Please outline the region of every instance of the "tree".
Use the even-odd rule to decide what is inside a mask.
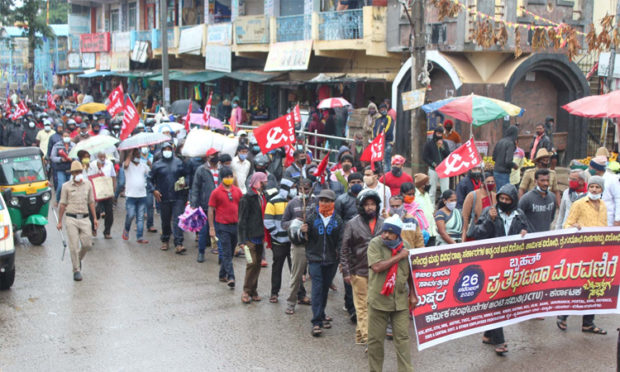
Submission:
[[[49,24],[67,24],[70,5],[66,0],[40,0],[41,11],[39,16],[44,22],[48,21],[47,17],[48,15],[48,2],[49,2]]]
[[[14,8],[11,15],[14,22],[18,27],[22,27],[24,36],[28,38],[29,45],[28,54],[28,92],[30,97],[35,100],[34,88],[35,82],[35,52],[36,48],[41,46],[44,38],[49,39],[56,37],[53,31],[47,24],[45,18],[39,17],[41,10],[41,2],[37,0],[23,0],[21,6]],[[5,2],[10,0],[1,0]]]

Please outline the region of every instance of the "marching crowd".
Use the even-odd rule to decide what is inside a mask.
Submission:
[[[329,292],[338,273],[344,280],[344,304],[351,322],[355,323],[354,343],[366,346],[371,371],[382,370],[384,338],[393,339],[397,354],[399,370],[412,370],[409,337],[410,310],[417,302],[408,261],[408,249],[573,227],[620,225],[620,182],[607,168],[609,154],[602,148],[587,169],[571,169],[568,188],[561,194],[556,174],[550,167],[555,154],[549,131],[553,119],[538,128],[529,152],[517,148],[518,127],[511,125],[493,151],[494,171],[473,168],[457,182],[454,190],[449,189],[450,179],[440,179],[435,169],[450,153],[447,141],[461,142],[449,119],[433,131],[422,152],[430,172],[411,175],[404,172],[405,158],[398,154],[390,155],[394,128],[383,103],[368,139],[387,132],[384,164],[368,164],[359,160],[367,133],[357,133],[351,147],[341,145],[334,165],[324,169],[300,140],[288,165],[282,148],[263,154],[255,139],[242,130],[237,133],[238,145],[234,157],[211,148],[202,157],[188,158],[182,156],[183,141],[170,128],[164,130],[170,141],[121,152],[116,159],[103,152],[92,157],[85,151],[72,158],[68,155],[77,142],[105,133],[118,137],[119,127],[106,118],[67,112],[60,117],[27,114],[25,128],[20,121],[2,120],[2,144],[8,146],[39,146],[51,166],[60,216],[58,228],[67,227],[75,281],[82,280],[81,261],[96,235],[100,217],[104,222],[103,238],[111,239],[114,206],[124,194],[126,211],[122,239],[130,239],[132,220],[137,220],[136,242],[148,245],[144,232],[157,233],[153,218],[157,210],[161,219],[160,250],[173,249],[179,255],[187,251],[178,219],[188,205],[206,212],[208,222],[196,237],[198,244],[197,262],[204,262],[208,252],[216,254],[220,267],[217,279],[232,290],[237,286],[233,256],[243,256],[247,260],[241,298],[244,304],[261,301],[257,282],[262,268],[266,266],[265,249],[272,249],[270,303],[277,303],[284,294],[287,315],[294,315],[298,304],[312,307],[311,334],[317,338],[332,326],[332,317],[325,312]],[[96,202],[87,178],[100,175],[113,178],[116,197]],[[495,353],[503,356],[508,350],[501,327],[484,333],[483,342],[494,346]],[[583,318],[582,332],[605,334],[590,315]],[[520,176],[517,161],[527,154],[537,165]],[[282,288],[284,265],[290,269],[288,287]],[[140,123],[134,133],[150,130],[152,123]],[[566,316],[557,318],[557,327],[566,331]]]

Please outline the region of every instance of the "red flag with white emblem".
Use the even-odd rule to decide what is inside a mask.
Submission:
[[[382,161],[384,157],[385,141],[385,135],[383,130],[370,144],[364,151],[361,156],[359,160],[366,162],[370,162],[371,166],[374,172],[375,166],[375,162]]]
[[[52,95],[50,91],[47,91],[47,107],[52,110],[56,110],[56,105],[53,99]]]
[[[110,115],[114,116],[121,112],[125,105],[125,99],[124,92],[122,84],[121,84],[111,92],[108,98],[109,102],[107,106],[107,110]]]
[[[207,126],[210,124],[208,123],[211,115],[211,109],[212,101],[213,91],[211,91],[203,112],[203,120]]]
[[[274,149],[282,147],[286,145],[293,145],[295,142],[295,123],[302,121],[298,105],[293,111],[272,121],[253,129],[254,136],[263,153],[266,153]]]
[[[192,111],[192,101],[190,98],[188,108],[184,123],[185,127],[186,134],[190,132],[190,119]]]
[[[125,100],[124,113],[120,137],[121,141],[129,137],[139,122],[139,115],[130,97]]]
[[[24,102],[25,101],[20,100],[14,112],[10,117],[12,120],[16,120],[20,118],[28,113],[28,108]]]
[[[460,175],[481,164],[482,160],[475,145],[473,137],[455,150],[438,165],[435,170],[440,178],[446,178]]]

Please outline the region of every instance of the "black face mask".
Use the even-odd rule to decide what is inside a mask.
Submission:
[[[475,180],[480,180],[482,178],[482,174],[478,172],[475,172],[471,173],[471,178]]]
[[[397,167],[393,167],[395,168],[392,168],[392,174],[396,177],[400,177],[402,174],[402,169]]]
[[[93,129],[93,133],[95,134],[99,134],[100,130],[101,129]]]
[[[423,189],[424,189],[424,191],[428,193],[430,191],[431,187],[431,186],[432,185],[429,184],[425,185]]]
[[[302,158],[304,159],[300,159],[299,162],[302,166],[306,164],[306,158]]]
[[[510,212],[512,209],[512,203],[506,203],[499,201],[498,200],[497,204],[500,210],[506,213]]]

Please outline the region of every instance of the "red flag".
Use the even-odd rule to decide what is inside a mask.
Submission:
[[[20,118],[28,113],[28,109],[24,101],[20,100],[14,113],[10,117],[12,120],[16,120]]]
[[[292,145],[285,145],[284,147],[286,156],[284,164],[285,167],[288,167],[293,164],[295,159],[294,158],[295,147]]]
[[[207,126],[209,125],[208,123],[210,119],[211,113],[211,109],[212,101],[213,91],[211,91],[203,112],[203,120]]]
[[[52,95],[50,91],[47,91],[47,105],[49,109],[56,110],[56,105],[53,99]]]
[[[482,161],[474,142],[474,138],[472,138],[455,150],[438,165],[435,169],[441,179],[460,175],[481,164]]]
[[[122,84],[118,84],[120,85],[112,91],[108,97],[109,103],[107,106],[107,112],[112,116],[118,115],[117,114],[122,111],[125,105],[125,99],[124,92]]]
[[[7,99],[5,105],[5,110],[7,115],[9,115],[12,107],[11,99],[7,97]]]
[[[362,161],[371,163],[371,167],[374,172],[375,166],[375,162],[383,160],[384,156],[385,136],[384,132],[380,132],[380,133],[370,144],[364,151],[359,159]]]
[[[190,119],[192,111],[192,101],[190,98],[189,102],[187,115],[186,115],[184,123],[185,127],[185,130],[188,134],[190,131]]]
[[[123,140],[130,136],[133,131],[139,122],[139,115],[130,97],[125,100],[124,113],[120,137],[121,140]]]
[[[270,122],[264,124],[254,129],[253,130],[254,135],[263,153],[266,153],[276,148],[282,147],[286,145],[293,145],[295,142],[295,123],[301,121],[298,105],[293,111]]]
[[[330,152],[328,152],[319,164],[313,176],[320,177],[320,183],[324,185],[326,178],[326,171],[328,163],[329,153]]]

